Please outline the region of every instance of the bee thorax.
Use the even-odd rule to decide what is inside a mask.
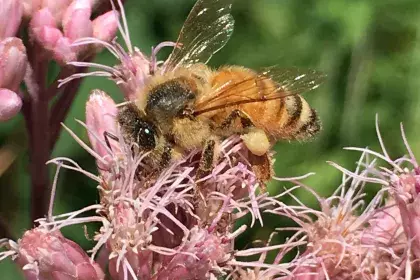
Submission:
[[[194,101],[196,94],[196,88],[189,82],[182,78],[176,78],[160,84],[152,88],[149,93],[145,110],[147,116],[153,118],[157,123],[169,121],[175,117],[181,115],[183,111],[190,103]]]

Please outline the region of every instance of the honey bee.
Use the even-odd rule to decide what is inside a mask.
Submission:
[[[226,44],[233,32],[234,20],[230,13],[233,0],[198,0],[189,15],[180,33],[177,43],[166,63],[150,77],[143,89],[137,93],[137,100],[119,109],[117,119],[126,141],[137,143],[141,151],[150,151],[149,158],[153,166],[158,169],[163,168],[172,160],[179,158],[187,152],[196,149],[202,150],[202,154],[199,169],[200,174],[209,172],[219,155],[219,144],[221,140],[236,134],[240,136],[250,152],[250,162],[260,180],[265,181],[271,178],[271,160],[268,153],[272,145],[278,140],[303,140],[311,138],[320,130],[320,122],[316,111],[312,109],[300,94],[318,87],[325,75],[311,70],[305,71],[297,69],[283,69],[271,67],[258,72],[239,66],[226,66],[216,70],[210,69],[206,64],[212,56]]]

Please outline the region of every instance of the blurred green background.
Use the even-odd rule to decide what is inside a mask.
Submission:
[[[287,67],[292,66],[321,70],[328,75],[328,80],[318,89],[305,95],[310,104],[318,110],[323,123],[323,130],[317,140],[307,143],[280,143],[276,146],[277,156],[275,167],[278,177],[288,177],[313,172],[318,174],[304,181],[323,195],[328,196],[340,183],[341,173],[328,165],[327,160],[337,162],[350,169],[354,168],[359,153],[341,150],[346,146],[367,146],[377,149],[378,143],[374,126],[376,113],[380,115],[381,130],[391,156],[396,157],[405,154],[398,123],[403,122],[406,128],[408,139],[415,153],[420,151],[419,133],[417,129],[420,122],[420,2],[416,0],[316,0],[237,0],[233,8],[233,14],[236,20],[235,31],[227,46],[212,58],[210,65],[237,64],[252,68],[277,64]],[[149,55],[151,47],[162,41],[175,40],[185,18],[195,1],[191,0],[130,0],[125,4],[133,44]],[[0,219],[8,224],[18,238],[29,226],[29,182],[26,151],[18,148],[16,160],[0,175]],[[55,210],[56,214],[76,210],[96,202],[98,198],[94,182],[74,172],[64,171],[60,174]],[[122,99],[113,83],[97,77],[86,79],[65,123],[87,142],[86,132],[73,119],[84,119],[84,105],[91,89],[99,88],[113,95],[117,101]],[[86,169],[95,173],[94,160],[66,133],[62,133],[53,156],[70,157]],[[287,220],[267,216],[263,228],[257,227],[238,238],[238,248],[246,246],[254,239],[266,239],[275,227],[287,225]],[[22,119],[17,118],[0,126],[0,143],[3,148],[12,143],[20,145],[25,136]],[[88,249],[93,245],[84,237],[82,225],[64,229],[64,234]],[[7,261],[0,263],[1,279],[21,279],[14,265]],[[116,63],[108,53],[104,52],[97,56],[96,62],[109,65]],[[274,182],[268,187],[272,194],[280,192],[287,184]],[[316,202],[304,191],[298,197],[316,208]],[[93,232],[97,228],[90,226],[89,231]],[[285,236],[277,236],[280,241]]]

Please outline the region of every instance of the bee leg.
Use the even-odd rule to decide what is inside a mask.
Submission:
[[[163,149],[163,150],[160,156],[160,162],[159,164],[161,168],[163,168],[167,166],[170,162],[172,158],[172,154],[173,148],[171,144],[167,142],[164,146]]]
[[[204,146],[202,153],[198,171],[197,172],[196,178],[199,179],[207,175],[212,169],[217,156],[216,150],[218,143],[217,139],[213,138],[212,138],[208,140],[207,140]]]
[[[268,153],[265,154],[261,156],[258,156],[251,153],[249,153],[248,158],[248,160],[251,166],[253,172],[256,176],[257,179],[260,183],[260,189],[262,193],[266,193],[266,182],[270,180],[274,174],[272,160]]]
[[[111,147],[109,139],[111,139],[118,142],[119,141],[118,137],[111,133],[107,131],[104,131],[103,134],[105,141],[106,144],[108,148],[112,151],[112,147]]]
[[[270,146],[270,142],[264,130],[255,127],[249,117],[242,111],[237,109],[233,111],[225,120],[220,127],[220,129],[225,129],[232,125],[235,120],[239,118],[241,121],[242,127],[247,130],[241,136],[244,143],[250,152],[248,156],[248,160],[250,163],[251,167],[257,178],[260,182],[260,187],[262,192],[265,192],[265,183],[270,180],[273,174],[272,161],[268,153]]]
[[[249,151],[247,158],[255,175],[260,182],[261,187],[261,191],[265,192],[265,183],[270,180],[273,174],[272,164],[272,160],[269,154],[270,142],[265,132],[261,129],[255,127],[251,127],[246,134],[241,135],[241,138]]]
[[[223,122],[220,126],[219,128],[221,129],[225,129],[231,126],[234,121],[239,118],[241,122],[243,128],[247,128],[253,126],[253,124],[249,117],[242,111],[238,109],[234,109],[230,114]]]
[[[196,184],[194,192],[194,197],[193,202],[195,205],[196,212],[202,220],[203,224],[210,224],[219,210],[222,205],[222,202],[218,200],[208,200],[208,196],[214,189],[206,187],[202,181]],[[219,138],[209,138],[205,143],[198,169],[196,175],[196,181],[204,177],[210,173],[214,166],[214,162],[217,160],[218,152]]]

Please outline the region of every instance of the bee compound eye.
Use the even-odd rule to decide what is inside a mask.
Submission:
[[[153,125],[147,122],[143,121],[138,124],[138,128],[137,141],[141,149],[148,150],[155,148],[156,144],[156,131]]]

